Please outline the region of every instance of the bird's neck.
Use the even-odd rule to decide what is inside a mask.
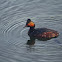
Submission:
[[[30,27],[30,30],[28,31],[32,32],[35,28],[36,27]]]
[[[30,27],[30,31],[31,30],[35,29],[35,27]]]
[[[30,27],[29,31],[28,32],[29,37],[31,34],[35,29],[35,27]]]

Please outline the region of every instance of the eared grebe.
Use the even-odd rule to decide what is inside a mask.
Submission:
[[[31,19],[27,19],[26,26],[24,27],[30,27],[29,31],[28,32],[29,37],[35,39],[33,38],[38,39],[42,39],[40,40],[44,39],[42,40],[54,38],[58,37],[59,33],[56,31],[51,29],[43,28],[35,28],[35,26],[34,22],[31,21]]]

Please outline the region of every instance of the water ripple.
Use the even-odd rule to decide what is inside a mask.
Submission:
[[[0,62],[62,62],[62,0],[46,0],[48,1],[44,0],[1,0],[0,3]],[[57,37],[59,38],[56,38],[49,40],[45,42],[37,40],[36,40],[34,45],[26,45],[26,43],[29,39],[28,32],[29,28],[22,28],[25,26],[27,18],[31,18],[34,23],[36,24],[36,28],[39,28],[44,27],[56,30],[61,34]]]

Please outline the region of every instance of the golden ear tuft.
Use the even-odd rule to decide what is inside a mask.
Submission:
[[[33,27],[35,25],[34,22],[30,21],[32,22],[28,23],[28,26]]]

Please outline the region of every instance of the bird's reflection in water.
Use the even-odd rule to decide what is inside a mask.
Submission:
[[[31,39],[26,41],[28,42],[25,44],[30,45],[34,45],[35,43],[35,38],[29,38]]]
[[[26,44],[29,45],[34,45],[35,43],[36,38],[32,37],[31,36],[29,41],[28,39]],[[51,39],[53,38],[44,38],[40,39],[38,38],[39,41],[46,41]]]
[[[30,38],[30,40],[27,40],[27,44],[26,42],[27,46],[27,52],[33,52],[37,50],[35,47],[35,45],[34,45],[36,41],[35,42],[36,38]],[[49,40],[53,38],[41,38],[43,39],[37,39],[40,41],[44,41],[42,42]]]
[[[27,44],[26,42],[27,46],[27,52],[31,52],[35,51],[35,45],[34,47],[35,41],[35,39],[34,38],[30,38],[30,40],[27,40]]]

